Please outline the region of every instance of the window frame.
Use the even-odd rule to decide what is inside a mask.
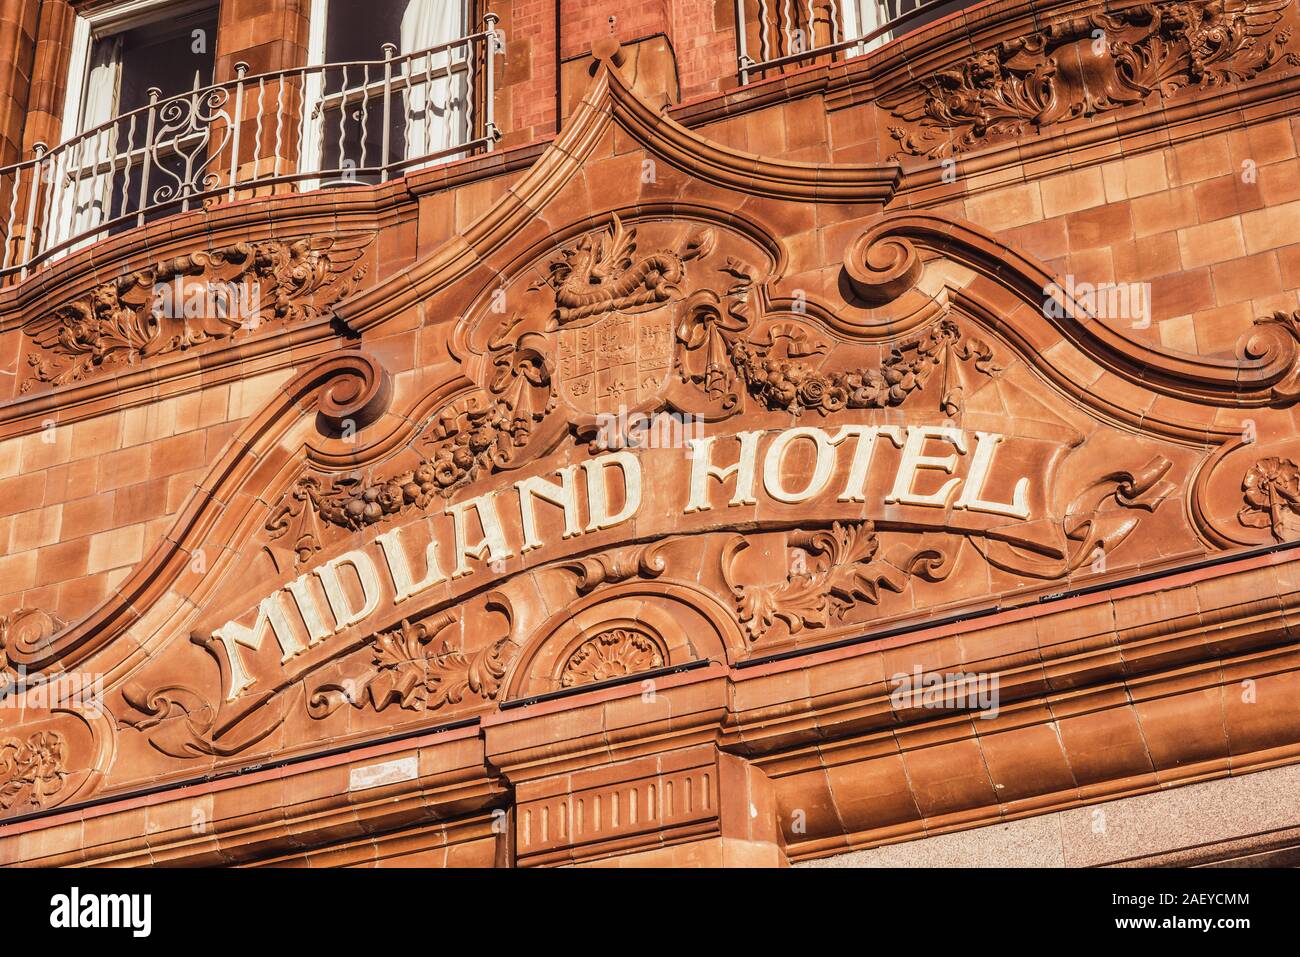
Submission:
[[[299,153],[300,172],[321,173],[324,159],[322,133],[327,112],[346,107],[347,102],[364,94],[383,93],[386,83],[382,76],[367,83],[327,95],[323,94],[323,72],[313,70],[308,73],[304,84]],[[330,0],[311,0],[309,8],[309,24],[306,63],[307,68],[325,65]],[[456,153],[424,162],[403,157],[389,163],[389,167],[396,167],[396,176],[455,158]],[[476,7],[476,0],[459,0],[462,12],[461,37],[471,35]],[[390,89],[395,93],[412,84],[410,76],[392,77]],[[323,181],[318,176],[300,181],[304,192],[320,188]],[[469,65],[465,59],[452,63],[449,75],[469,72]],[[469,130],[465,142],[473,140],[473,130]],[[475,97],[475,90],[469,90],[467,96]],[[454,37],[442,42],[452,42],[460,37]]]
[[[64,106],[59,135],[62,143],[87,131],[81,128],[82,113],[89,73],[91,49],[97,40],[160,20],[165,16],[184,16],[211,6],[220,10],[220,0],[190,0],[180,5],[173,0],[122,0],[122,2],[85,12],[75,12],[70,61],[66,80]]]

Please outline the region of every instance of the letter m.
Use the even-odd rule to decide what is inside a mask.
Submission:
[[[281,602],[282,592],[277,592],[263,600],[258,606],[256,619],[251,628],[239,624],[236,620],[231,620],[211,634],[223,644],[230,667],[230,687],[227,697],[228,702],[235,700],[253,681],[244,668],[241,655],[236,646],[240,645],[254,651],[260,649],[268,624],[282,652],[282,661],[286,661],[306,648],[293,630]]]
[[[115,895],[105,894],[101,896],[101,927],[125,927],[130,926],[130,919],[133,913],[134,909],[130,896],[126,894]]]

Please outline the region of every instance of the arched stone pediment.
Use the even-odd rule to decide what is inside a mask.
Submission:
[[[1234,361],[1181,356],[1141,344],[1072,295],[1055,296],[1047,269],[979,228],[932,213],[886,210],[897,167],[782,165],[720,148],[647,110],[606,63],[559,139],[455,241],[333,306],[352,340],[291,381],[235,436],[174,525],[106,604],[79,623],[6,645],[8,660],[52,675],[83,667],[105,674],[116,745],[162,778],[404,729],[482,718],[507,702],[708,660],[725,667],[991,601],[1010,604],[1218,548],[1288,536],[1300,522],[1290,429],[1299,335],[1286,317],[1259,324]],[[390,361],[384,337],[418,324],[431,343],[411,368]],[[106,744],[84,768],[117,789]]]

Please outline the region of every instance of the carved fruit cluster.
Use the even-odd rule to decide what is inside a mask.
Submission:
[[[732,344],[732,359],[748,389],[770,409],[812,409],[829,414],[845,408],[884,408],[898,405],[924,384],[930,372],[940,364],[943,348],[958,343],[961,337],[956,325],[946,320],[918,340],[894,351],[879,369],[871,368],[823,372],[798,359],[772,357],[767,347],[740,338]]]

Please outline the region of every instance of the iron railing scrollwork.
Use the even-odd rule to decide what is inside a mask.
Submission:
[[[938,18],[970,5],[978,0],[736,0],[738,78],[742,85],[826,58],[838,60],[861,54]]]
[[[30,158],[0,169],[0,220],[4,225],[0,279],[27,276],[30,270],[65,252],[164,215],[275,191],[306,191],[328,186],[383,182],[419,166],[490,150],[500,135],[493,118],[494,60],[504,49],[495,14],[487,14],[478,32],[412,53],[399,54],[394,44],[384,45],[383,59],[317,64],[249,76],[247,63],[237,63],[235,79],[202,87],[197,74],[191,91],[165,98],[154,88],[148,104],[80,133],[53,148],[38,142]]]

